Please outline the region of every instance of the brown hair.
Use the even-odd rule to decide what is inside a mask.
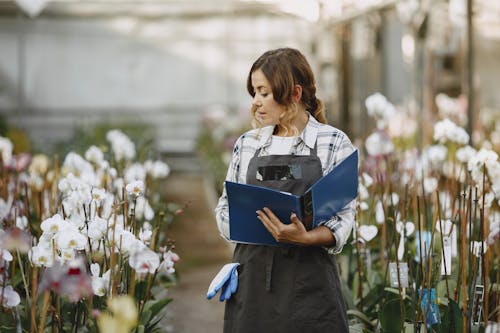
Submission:
[[[280,123],[286,130],[293,130],[292,121],[298,113],[298,108],[293,104],[292,96],[295,85],[300,85],[302,89],[301,103],[305,106],[306,111],[308,111],[314,116],[316,120],[322,123],[327,123],[325,115],[323,102],[315,96],[316,90],[314,75],[310,66],[305,57],[300,51],[290,48],[278,48],[280,49],[270,50],[261,55],[253,64],[247,78],[247,90],[253,98],[255,94],[251,80],[251,74],[260,69],[270,84],[274,99],[279,104],[285,106],[286,110],[282,115]],[[255,108],[252,108],[252,116],[255,121]]]

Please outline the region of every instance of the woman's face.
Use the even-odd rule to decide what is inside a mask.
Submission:
[[[271,87],[268,81],[261,70],[259,69],[251,73],[251,80],[253,89],[255,94],[253,98],[252,103],[255,109],[255,117],[261,122],[262,126],[277,125],[280,121],[280,116],[283,111],[284,113],[284,107],[277,103],[274,99]]]

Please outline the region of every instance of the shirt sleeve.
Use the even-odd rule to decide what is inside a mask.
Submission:
[[[338,254],[342,251],[343,247],[351,234],[355,219],[356,213],[356,205],[357,199],[354,199],[328,221],[321,222],[319,225],[323,225],[329,228],[335,238],[336,242],[335,246],[331,247],[324,247],[331,254]],[[354,147],[346,135],[344,138],[337,153],[333,154],[333,157],[325,171],[328,172],[340,161],[346,157],[356,149]]]
[[[215,211],[216,219],[218,228],[220,233],[223,238],[229,241],[230,236],[229,223],[229,213],[227,195],[226,190],[224,185],[222,194],[219,199]],[[231,160],[228,169],[226,177],[227,181],[237,182],[238,177],[239,173],[241,152],[242,142],[242,137],[239,137],[234,146]]]

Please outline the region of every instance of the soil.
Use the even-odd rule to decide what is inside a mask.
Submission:
[[[177,215],[169,231],[169,238],[175,239],[176,247],[174,251],[182,258],[175,266],[179,279],[177,285],[169,290],[168,294],[173,300],[167,307],[167,315],[163,322],[168,332],[179,333],[194,333],[198,332],[211,333],[222,333],[224,305],[218,299],[218,295],[210,301],[206,299],[206,293],[211,280],[225,263],[231,262],[232,247],[219,234],[216,224],[214,212],[217,197],[210,178],[202,172],[175,172],[169,176],[165,182],[166,201],[188,205],[183,214]]]

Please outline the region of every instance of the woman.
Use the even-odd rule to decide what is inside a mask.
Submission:
[[[307,230],[294,213],[286,225],[272,213],[272,207],[265,207],[257,211],[258,218],[277,241],[294,245],[283,247],[243,244],[236,244],[233,261],[238,263],[238,290],[226,303],[223,332],[348,332],[347,319],[334,254],[339,253],[351,232],[355,214],[354,200],[336,215],[312,230]],[[241,135],[235,144],[226,180],[263,186],[300,195],[304,193],[315,181],[331,170],[340,161],[354,150],[349,138],[341,131],[326,124],[323,103],[315,96],[316,90],[314,76],[306,58],[297,50],[288,48],[267,51],[259,57],[252,66],[247,79],[247,89],[252,98],[252,112],[255,128]],[[226,192],[224,191],[215,210],[219,229],[223,237],[229,240],[228,206]],[[300,176],[282,177],[283,173],[276,172],[292,165],[301,169]]]

